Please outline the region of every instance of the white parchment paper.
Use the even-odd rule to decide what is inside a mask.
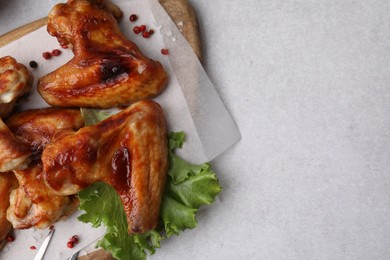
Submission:
[[[169,74],[169,84],[166,90],[155,100],[161,104],[166,114],[170,131],[184,131],[187,137],[185,145],[179,154],[190,161],[197,163],[212,160],[223,152],[240,139],[240,133],[234,122],[224,106],[196,56],[187,42],[157,0],[144,1],[140,0],[122,1],[113,1],[120,6],[124,14],[121,24],[122,32],[131,40],[135,42],[146,55],[153,59],[160,61]],[[21,110],[40,108],[48,106],[35,90],[37,79],[59,67],[73,57],[71,50],[62,50],[62,55],[48,60],[43,59],[41,53],[59,48],[57,40],[49,35],[44,27],[0,49],[0,56],[12,55],[19,62],[28,66],[29,61],[33,60],[37,61],[39,65],[37,69],[31,69],[35,78],[33,92],[22,105]],[[104,233],[104,228],[95,229],[76,220],[77,214],[66,221],[55,224],[56,231],[44,259],[66,259],[73,253],[94,241]],[[39,247],[49,230],[38,230],[30,229],[16,232],[16,241],[6,247],[0,254],[0,259],[32,259],[37,251],[31,250],[30,246]],[[132,34],[132,27],[141,24],[145,24],[156,32],[151,38],[145,39],[139,35]],[[76,234],[80,236],[80,243],[73,249],[67,248],[66,244],[69,238]],[[128,18],[132,13],[136,13],[139,18],[135,23],[129,23]],[[170,53],[167,57],[160,53],[162,48],[168,48]]]

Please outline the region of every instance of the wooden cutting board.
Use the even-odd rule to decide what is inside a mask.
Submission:
[[[202,61],[202,51],[199,30],[198,24],[195,12],[194,10],[187,0],[158,0],[175,23],[176,24],[180,24],[179,28],[193,49],[200,61]],[[47,21],[47,17],[46,17],[25,25],[0,36],[0,47],[12,42],[31,32],[32,32],[46,25]],[[77,258],[80,260],[112,260],[111,255],[103,250],[98,250],[87,255]]]
[[[159,0],[159,1],[169,15],[176,24],[183,24],[179,28],[193,49],[198,58],[202,61],[202,51],[198,24],[195,12],[191,5],[189,4],[187,0]],[[46,25],[47,21],[47,17],[45,17],[20,27],[5,34],[0,36],[0,47],[1,47],[20,38],[21,37],[42,27]]]

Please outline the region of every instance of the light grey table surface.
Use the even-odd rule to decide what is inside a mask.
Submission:
[[[204,46],[205,68],[224,102],[241,130],[242,140],[213,162],[224,189],[217,204],[201,212],[198,217],[199,227],[169,240],[152,259],[390,259],[390,253],[390,146],[390,1],[304,0],[247,0],[190,0],[198,14]],[[0,35],[18,26],[45,16],[56,1],[20,0],[9,1],[0,0]]]

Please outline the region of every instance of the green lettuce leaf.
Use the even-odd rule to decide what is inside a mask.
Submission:
[[[89,187],[79,192],[80,205],[79,209],[87,212],[77,218],[84,223],[91,223],[94,227],[98,227],[103,223],[107,228],[105,236],[96,245],[106,250],[111,252],[112,256],[117,259],[146,259],[146,250],[153,254],[156,248],[160,247],[160,241],[162,237],[159,233],[153,230],[140,235],[129,235],[127,231],[128,227],[124,210],[119,197],[111,185],[99,182],[89,186]]]
[[[174,154],[175,148],[181,148],[184,142],[184,133],[180,132],[176,133],[172,132],[169,136],[169,169],[168,173],[169,177],[165,188],[165,192],[163,197],[160,216],[164,224],[165,232],[168,237],[174,234],[178,235],[180,231],[187,229],[191,229],[197,226],[195,215],[199,207],[204,204],[211,204],[221,189],[215,174],[208,163],[197,165],[191,164]]]
[[[107,227],[107,231],[104,237],[98,242],[97,246],[111,252],[112,256],[117,259],[124,260],[124,259],[141,260],[146,259],[148,251],[152,255],[160,245],[160,241],[174,234],[178,235],[182,231],[186,229],[191,229],[197,226],[195,215],[200,206],[206,204],[211,204],[221,189],[215,174],[208,163],[197,165],[190,164],[178,156],[174,154],[174,150],[182,147],[185,137],[184,133],[181,132],[177,133],[170,133],[169,138],[169,168],[167,181],[160,211],[160,221],[162,224],[155,230],[150,231],[140,235],[129,235],[127,232],[128,228],[125,214],[119,197],[115,191],[110,185],[103,183],[96,183],[79,192],[80,205],[79,209],[86,212],[78,218],[81,222],[91,223],[95,228],[103,224]]]
[[[80,108],[80,111],[82,116],[84,120],[85,126],[89,126],[94,125],[100,122],[109,117],[113,114],[112,110],[101,110],[89,108]]]

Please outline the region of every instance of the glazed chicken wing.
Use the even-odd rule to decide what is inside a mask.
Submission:
[[[18,98],[30,91],[32,86],[33,76],[25,66],[19,63],[13,58],[9,56],[0,58],[0,118],[6,117],[10,114],[14,107]]]
[[[48,145],[44,150],[42,154],[45,182],[58,194],[66,195],[75,194],[90,184],[101,181],[111,184],[120,196],[127,218],[130,233],[142,233],[156,227],[162,195],[167,173],[167,134],[165,118],[161,108],[156,102],[144,100],[136,103],[124,110],[93,126],[84,127],[74,134],[66,136]]]
[[[155,97],[165,89],[167,81],[167,75],[161,64],[144,56],[136,45],[130,41],[121,33],[117,22],[114,16],[121,14],[114,5],[101,0],[70,0],[66,3],[56,5],[49,14],[48,25],[48,32],[57,38],[62,46],[70,46],[74,54],[74,58],[58,69],[39,79],[38,90],[47,103],[53,106],[66,107],[86,107],[107,108],[126,105],[143,99]]]
[[[10,195],[11,191],[17,187],[17,181],[13,173],[12,172],[8,172],[6,173],[0,173],[0,249],[1,249],[6,241],[5,240],[5,239],[7,235],[10,231],[12,227],[11,223],[6,219],[6,211],[10,205],[9,200]]]
[[[22,112],[11,116],[6,122],[9,127],[15,134],[17,138],[29,148],[34,155],[34,160],[26,170],[13,170],[16,176],[20,186],[11,193],[10,202],[10,206],[7,212],[7,217],[15,229],[29,228],[33,226],[37,228],[45,228],[74,212],[78,205],[78,201],[75,196],[65,196],[53,194],[52,190],[47,187],[42,176],[43,171],[40,159],[40,155],[45,146],[57,138],[73,133],[84,125],[80,111],[76,109],[65,109],[47,108]]]
[[[56,195],[46,186],[42,177],[42,172],[43,172],[41,163],[33,163],[25,170],[18,170],[14,171],[19,183],[19,187],[17,189],[13,190],[10,196],[10,206],[7,211],[7,218],[15,229],[23,229],[32,227],[41,228],[46,228],[64,217],[66,217],[75,211],[78,206],[78,199],[74,196],[66,196]]]
[[[31,153],[27,145],[24,144],[14,136],[14,135],[9,129],[0,118],[0,173],[10,171],[16,169],[25,169],[30,162],[30,155]]]
[[[84,122],[79,109],[74,109],[43,108],[45,109],[37,109],[14,114],[6,121],[6,124],[10,130],[17,138],[21,142],[28,146],[34,157],[39,159],[44,146],[60,135],[62,135],[69,131],[71,133],[76,131],[84,125]]]
[[[30,161],[30,151],[25,145],[18,141],[1,119],[9,115],[15,106],[17,98],[28,92],[31,89],[32,77],[29,71],[24,65],[17,63],[15,59],[9,56],[0,58],[0,172],[6,172],[15,169],[25,169]]]

